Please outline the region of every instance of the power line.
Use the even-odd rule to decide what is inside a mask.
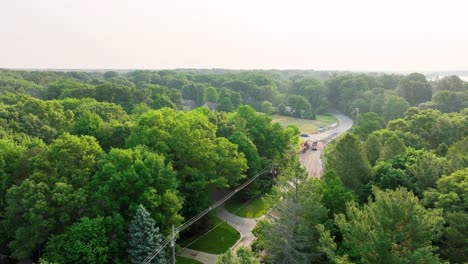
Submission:
[[[184,247],[177,252],[178,255],[182,250],[183,250],[187,248],[199,240],[210,232],[215,229],[220,225],[224,223],[228,224],[226,223],[228,222],[223,221],[217,224],[212,228],[207,231],[202,235]],[[233,214],[235,214],[240,210],[243,208],[254,199],[258,197],[266,187],[266,185],[264,185],[260,192],[252,197],[241,205],[241,206],[234,211]],[[269,180],[271,181],[274,179],[272,178]]]
[[[148,257],[143,260],[142,264],[147,264],[157,256],[171,241],[181,231],[185,229],[200,219],[214,209],[225,202],[238,192],[242,190],[259,177],[264,174],[268,172],[273,167],[274,163],[272,162],[266,166],[258,173],[253,177],[248,180],[242,184],[233,191],[204,210],[183,224],[176,228],[174,233],[170,235],[164,240],[159,249],[155,249]],[[294,155],[299,154],[293,150],[287,157],[283,157],[282,161],[290,158]],[[195,240],[196,241],[221,224],[221,222],[206,233],[200,237]],[[193,242],[188,245],[190,245],[195,242]]]
[[[148,256],[143,260],[142,264],[147,264],[157,256],[171,241],[181,231],[185,229],[200,219],[214,209],[225,202],[238,192],[242,190],[259,177],[264,174],[267,173],[274,163],[273,162],[264,167],[264,169],[248,180],[242,184],[233,191],[204,210],[197,215],[193,217],[189,220],[175,229],[175,232],[168,236],[162,243],[160,248],[155,250]]]

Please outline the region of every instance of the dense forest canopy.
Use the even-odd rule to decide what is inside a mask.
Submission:
[[[294,125],[284,128],[272,122],[271,113],[311,119],[334,107],[355,119],[355,127],[327,147],[325,154],[326,173],[322,180],[313,180],[294,187],[294,192],[285,194],[273,207],[278,213],[277,220],[260,222],[256,234],[258,238],[253,250],[269,252],[268,263],[288,263],[293,260],[305,263],[325,262],[390,263],[435,263],[445,260],[455,263],[467,261],[467,238],[468,116],[468,83],[453,75],[433,81],[416,72],[407,75],[304,71],[241,71],[184,69],[186,70],[77,72],[0,70],[0,253],[20,260],[29,259],[62,263],[138,263],[141,248],[134,230],[156,235],[144,243],[158,243],[163,236],[210,205],[209,194],[215,190],[234,188],[255,175],[268,164],[274,163],[281,167],[285,178],[302,176],[296,158],[290,159],[298,144],[300,131]],[[260,177],[243,192],[246,199],[274,188],[272,179],[266,175]],[[285,230],[291,235],[280,241],[272,239],[281,236]],[[188,233],[204,228],[199,224],[191,227]],[[376,235],[368,240],[369,232]]]

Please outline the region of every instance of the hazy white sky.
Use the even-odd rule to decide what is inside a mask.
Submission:
[[[151,69],[172,68],[294,69],[381,70],[441,70],[468,69],[468,0],[324,0],[320,1],[306,0],[166,0],[0,0],[0,67],[17,68],[147,68]]]

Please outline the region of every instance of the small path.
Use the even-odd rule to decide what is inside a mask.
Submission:
[[[179,255],[187,258],[194,259],[203,263],[208,264],[216,264],[216,260],[217,262],[218,255],[212,254],[186,248],[184,249],[183,249]]]
[[[235,229],[240,233],[241,237],[231,248],[231,250],[235,251],[242,246],[246,247],[250,247],[255,238],[255,237],[251,231],[256,227],[257,220],[253,218],[248,218],[240,217],[231,213],[225,208],[224,204],[219,206],[216,210],[217,216]],[[180,256],[191,258],[206,264],[215,264],[219,255],[211,254],[207,253],[186,248],[181,251]]]
[[[223,205],[222,205],[218,207],[216,212],[218,217],[224,221],[237,230],[238,230],[241,235],[241,237],[246,235],[250,232],[252,231],[256,224],[256,220],[253,218],[246,218],[235,215],[231,213],[225,208],[223,203]]]
[[[231,213],[227,210],[224,205],[224,204],[217,208],[217,216],[228,224],[240,232],[241,237],[231,249],[231,250],[235,251],[242,246],[246,247],[250,247],[255,238],[252,231],[255,227],[257,222],[260,218],[254,219],[256,218],[246,218],[235,215]]]

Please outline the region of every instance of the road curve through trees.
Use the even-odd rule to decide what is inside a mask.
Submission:
[[[352,127],[353,123],[352,119],[339,112],[335,110],[329,113],[337,119],[338,125],[325,131],[321,133],[314,134],[310,134],[308,138],[304,138],[313,142],[315,141],[318,142],[318,146],[317,151],[308,150],[303,153],[299,153],[299,159],[301,164],[305,169],[310,177],[320,178],[323,174],[324,169],[323,164],[321,157],[323,150],[327,143],[341,134],[347,131]]]
[[[322,152],[326,144],[341,134],[347,131],[352,127],[353,123],[352,119],[335,110],[330,112],[337,120],[338,125],[321,133],[314,134],[310,134],[308,140],[317,141],[318,145],[317,151],[309,150],[303,153],[299,154],[299,159],[302,165],[308,173],[309,177],[313,177],[320,178],[323,174],[323,163],[321,158]],[[241,246],[250,247],[255,238],[251,231],[255,228],[257,221],[262,218],[257,219],[240,217],[229,212],[225,209],[224,205],[217,208],[217,216],[237,230],[241,233],[241,237],[231,249],[234,250]],[[218,255],[210,254],[188,249],[186,249],[181,252],[181,256],[182,256],[194,259],[206,264],[215,264],[217,259]]]

